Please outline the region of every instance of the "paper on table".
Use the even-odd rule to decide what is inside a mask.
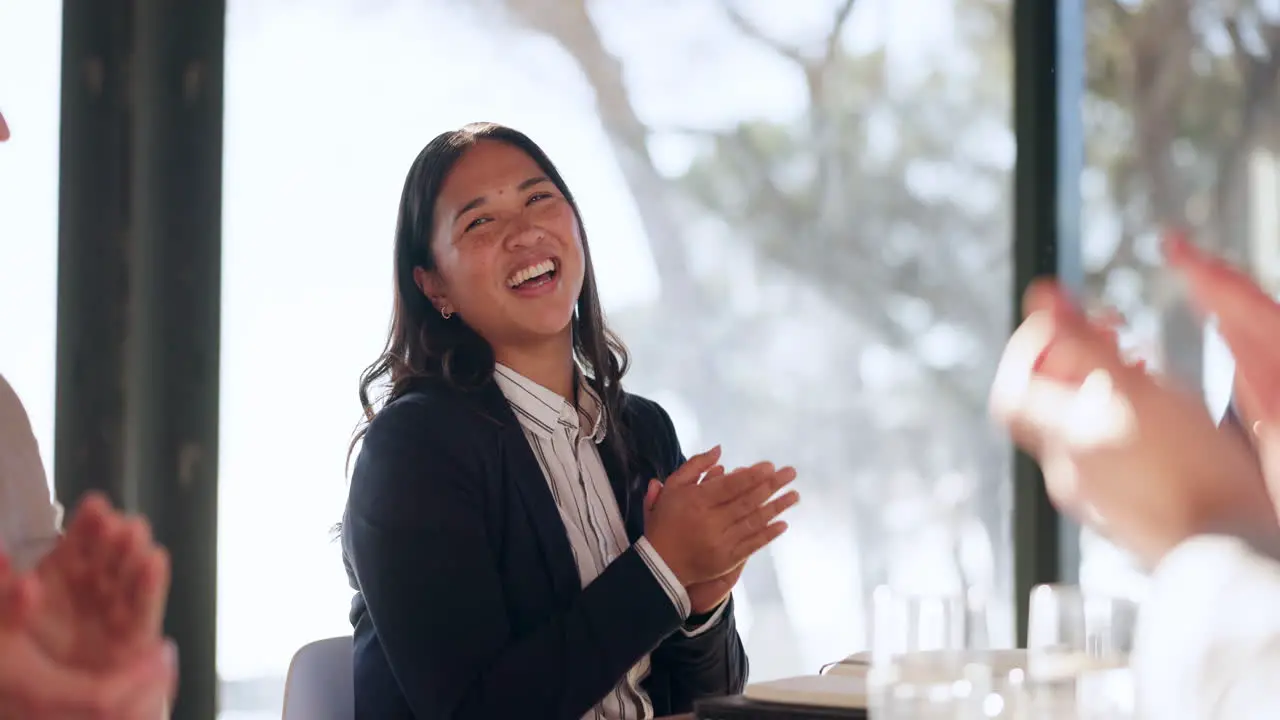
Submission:
[[[1035,680],[1053,681],[1077,678],[1083,675],[1125,669],[1129,667],[1129,656],[1123,652],[1105,656],[1096,656],[1080,652],[1078,653],[1037,653],[1030,657],[1027,665],[1028,675]]]
[[[828,674],[816,676],[805,676],[753,684],[746,687],[744,696],[752,700],[783,704],[859,709],[867,707],[867,690],[864,678]]]
[[[1016,669],[1025,669],[1027,665],[1027,652],[1022,649],[999,649],[993,650],[966,651],[964,656],[971,661],[990,665],[996,673],[1002,675]],[[871,666],[871,658],[869,652],[860,652],[849,656],[843,660],[832,665],[825,671],[824,675],[839,675],[851,677],[865,678]],[[918,659],[927,659],[931,653],[917,653]]]

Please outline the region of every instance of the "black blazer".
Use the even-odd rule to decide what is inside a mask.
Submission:
[[[689,711],[695,698],[742,692],[748,665],[734,622],[732,600],[715,626],[692,639],[679,632],[679,613],[636,550],[625,551],[583,590],[551,490],[507,401],[493,381],[474,391],[461,391],[439,381],[425,380],[379,412],[371,424],[355,466],[342,531],[344,561],[357,593],[353,601],[355,710],[358,720],[534,718],[577,720],[605,697],[644,654],[651,653],[652,672],[644,684],[658,716]],[[621,419],[634,448],[631,477],[621,477],[618,460],[602,444],[601,453],[633,543],[642,533],[644,491],[648,477],[664,478],[685,461],[669,418],[659,405],[635,395],[626,396]]]

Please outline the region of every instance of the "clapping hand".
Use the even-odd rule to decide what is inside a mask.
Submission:
[[[69,720],[90,718],[108,720],[154,720],[155,694],[171,692],[176,680],[176,657],[171,646],[158,642],[139,650],[130,661],[96,671],[70,666],[50,654],[40,641],[33,629],[38,617],[45,611],[46,591],[37,576],[15,574],[5,556],[0,555],[0,718],[19,720]]]
[[[709,581],[694,584],[686,588],[692,611],[696,615],[708,613],[715,609],[730,595],[745,567],[745,561],[738,565],[727,574]],[[648,517],[659,498],[663,485],[654,478],[649,484],[644,501],[646,528],[648,525]],[[724,474],[724,467],[716,465],[703,475],[703,479],[713,478]]]
[[[81,503],[60,542],[35,569],[47,596],[35,625],[41,641],[54,657],[73,666],[90,670],[107,668],[130,659],[159,641],[169,583],[168,553],[154,544],[147,523],[139,518],[127,518],[113,511],[103,496],[91,495]]]
[[[1219,432],[1200,397],[1124,362],[1107,330],[1087,319],[1061,289],[1051,283],[1036,283],[1025,297],[1026,320],[1009,340],[993,386],[991,403],[994,416],[1009,429],[1015,441],[1040,462],[1051,499],[1062,509],[1095,526],[1152,566],[1181,541],[1201,533],[1235,533],[1257,542],[1276,535],[1276,519],[1250,447],[1236,434]]]
[[[1256,448],[1273,503],[1280,501],[1280,306],[1245,274],[1215,257],[1201,251],[1180,237],[1175,237],[1166,243],[1166,255],[1172,268],[1186,279],[1193,303],[1203,312],[1216,318],[1218,331],[1231,350],[1236,362],[1235,392],[1242,428]]]
[[[719,447],[692,458],[673,473],[664,484],[651,482],[645,501],[645,535],[689,593],[693,611],[698,614],[711,610],[728,595],[741,573],[747,558],[785,532],[787,523],[777,519],[778,515],[798,502],[800,496],[794,490],[772,497],[796,479],[793,468],[775,469],[772,464],[764,463],[727,473],[717,464],[720,454]]]

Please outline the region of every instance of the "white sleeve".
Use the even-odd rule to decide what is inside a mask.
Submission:
[[[11,386],[0,375],[0,549],[7,553],[16,567],[24,570],[33,566],[57,541],[61,520],[61,508],[51,499],[50,490],[40,456],[38,446],[25,409]]]
[[[1223,719],[1280,718],[1280,565],[1234,537],[1202,536],[1183,543],[1163,559],[1153,574],[1150,592],[1142,607],[1133,659],[1142,717]]]
[[[682,622],[688,618],[692,612],[690,600],[686,590],[676,577],[674,573],[649,542],[647,538],[641,536],[633,546],[662,586],[678,613]]]

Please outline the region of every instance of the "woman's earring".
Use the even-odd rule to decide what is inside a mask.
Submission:
[[[451,318],[453,314],[453,312],[449,310],[447,306],[442,306],[440,309],[440,313],[443,319],[447,320]]]

